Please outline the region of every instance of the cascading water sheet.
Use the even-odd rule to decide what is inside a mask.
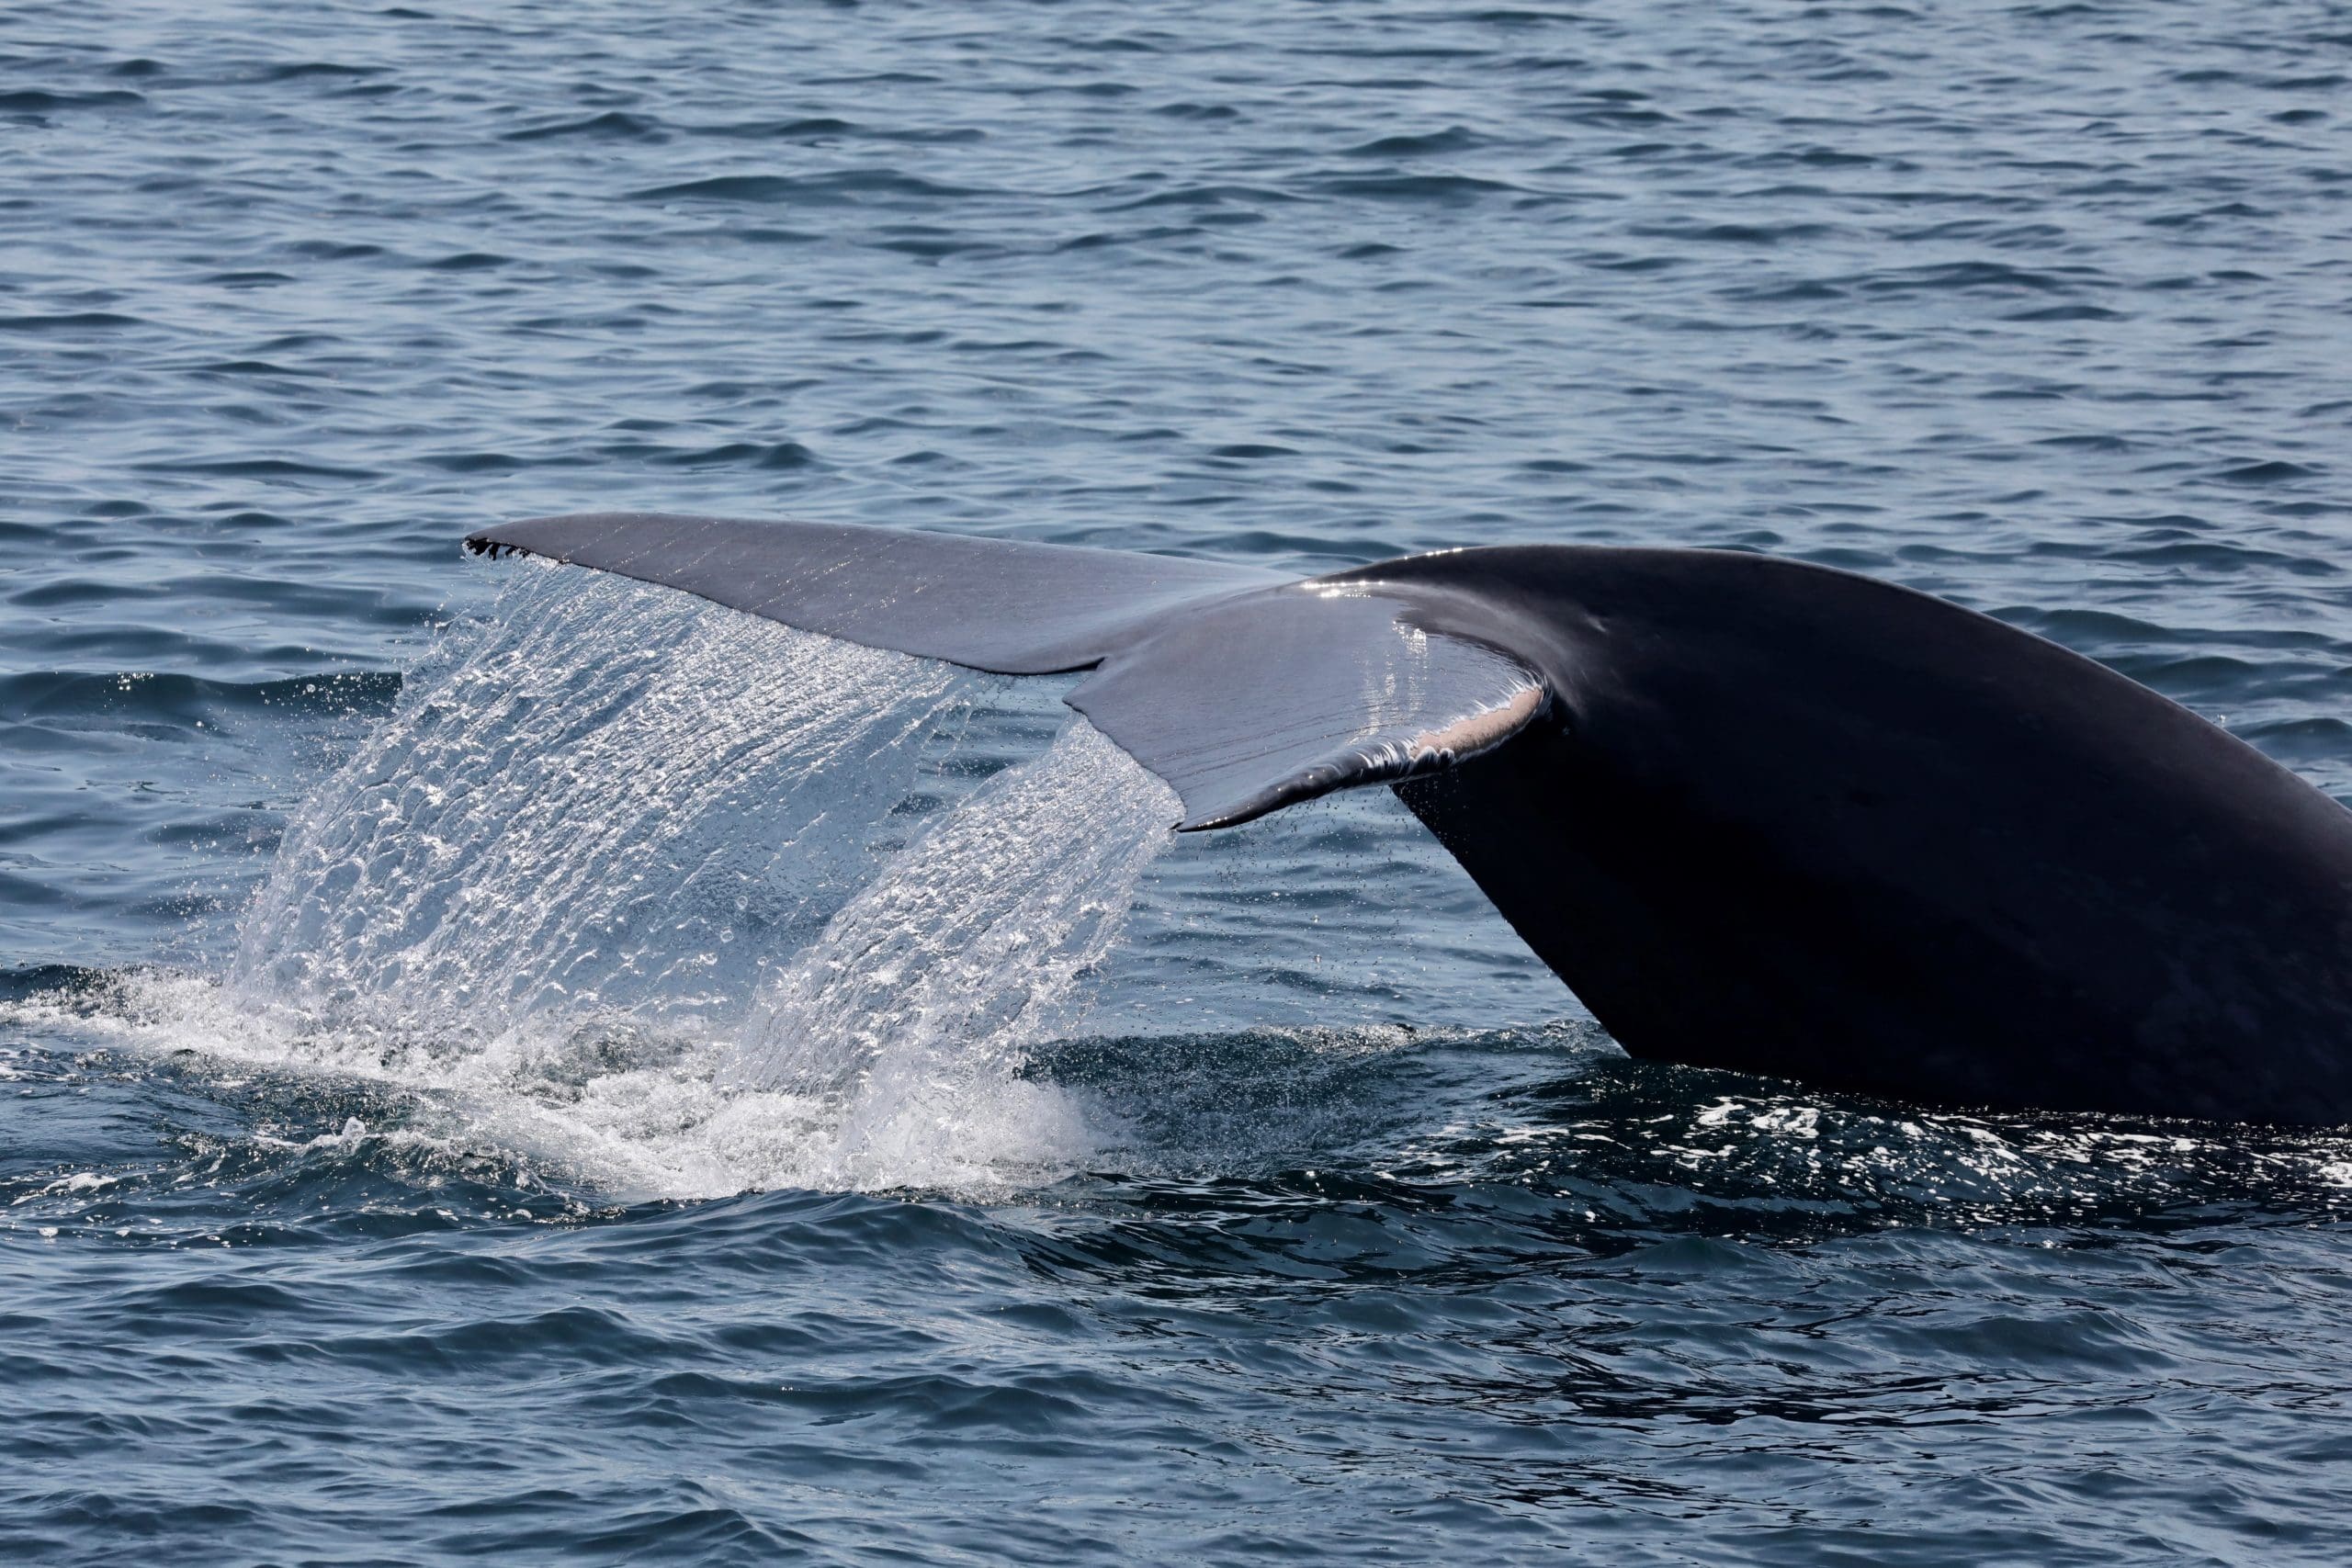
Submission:
[[[939,1136],[1003,1111],[1006,1093],[1041,1093],[1012,1079],[1029,1045],[1069,1022],[1075,986],[1112,949],[1146,868],[1170,840],[1180,806],[1172,791],[1078,717],[1043,758],[994,778],[944,818],[831,919],[821,937],[785,969],[756,1011],[729,1076],[741,1086],[797,1093],[840,1109],[842,1169],[864,1186],[870,1173],[909,1166]]]
[[[230,985],[254,998],[477,1036],[551,1008],[722,1014],[739,1006],[762,959],[812,930],[864,870],[862,829],[905,794],[922,742],[955,702],[956,677],[944,666],[796,632],[663,592],[568,571],[521,572],[488,624],[455,637],[412,678],[397,712],[300,811],[243,926]]]
[[[151,975],[122,1019],[136,1033],[234,1059],[385,1079],[415,1096],[417,1133],[463,1145],[526,1151],[615,1193],[698,1198],[763,1187],[984,1186],[1057,1174],[1096,1142],[1074,1101],[1018,1074],[1028,1047],[1069,1021],[1179,811],[1171,792],[1079,719],[1041,757],[999,772],[880,861],[875,827],[907,800],[927,744],[953,727],[974,681],[946,667],[790,630],[666,592],[564,570],[527,570],[485,623],[453,633],[411,679],[396,713],[301,808],[244,923],[224,983]]]
[[[1045,755],[995,775],[888,861],[810,944],[785,965],[741,1028],[659,1052],[639,1051],[565,1079],[545,1063],[580,1057],[578,1049],[544,1058],[477,1127],[486,1138],[549,1152],[611,1187],[684,1197],[791,1187],[849,1190],[919,1187],[973,1192],[1056,1179],[1100,1147],[1103,1134],[1073,1095],[1020,1075],[1029,1047],[1071,1021],[1084,995],[1080,982],[1111,947],[1144,870],[1172,836],[1174,794],[1076,718]]]

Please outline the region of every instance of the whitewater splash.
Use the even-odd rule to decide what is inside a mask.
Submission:
[[[1095,1146],[1085,1115],[1059,1091],[1019,1076],[1027,1048],[1078,1016],[1083,976],[1101,961],[1179,809],[1173,793],[1077,718],[1045,755],[991,777],[876,869],[873,829],[907,804],[926,745],[956,726],[972,680],[929,662],[840,643],[615,580],[548,569],[525,572],[486,624],[455,636],[408,681],[398,710],[295,818],[222,982],[160,976],[136,981],[113,1021],[144,1044],[390,1082],[413,1093],[425,1134],[558,1159],[594,1184],[631,1196],[702,1197],[760,1188],[982,1187],[1058,1176]]]

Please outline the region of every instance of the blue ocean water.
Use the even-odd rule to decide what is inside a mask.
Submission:
[[[2352,1139],[2181,1123],[1946,1114],[1625,1059],[1391,799],[1371,793],[1170,845],[1161,788],[1064,716],[1052,683],[984,682],[558,569],[463,561],[457,538],[490,520],[612,505],[926,526],[1317,570],[1447,545],[1538,540],[1735,545],[1863,570],[1966,602],[2111,662],[2351,798],[2352,12],[2326,4],[1585,5],[216,5],[27,0],[0,15],[0,1559],[36,1563],[1545,1561],[1626,1563],[2340,1563],[2352,1523]]]

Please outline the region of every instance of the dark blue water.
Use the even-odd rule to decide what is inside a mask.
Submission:
[[[457,537],[492,519],[611,504],[909,525],[1320,569],[1444,545],[1537,540],[1739,545],[1862,570],[1947,594],[2109,660],[2351,796],[2352,12],[2328,4],[1809,6],[185,6],[82,0],[0,11],[0,1559],[38,1563],[1573,1561],[1613,1563],[2342,1562],[2352,1521],[2352,1141],[2184,1123],[1940,1114],[1624,1059],[1385,795],[1166,845],[1159,785],[1063,721],[1052,689],[950,676],[619,584],[459,559]]]

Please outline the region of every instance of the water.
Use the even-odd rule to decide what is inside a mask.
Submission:
[[[1741,545],[1868,570],[1958,598],[2113,662],[2352,798],[2352,592],[2346,577],[2352,17],[2328,6],[827,7],[159,6],[108,0],[0,11],[0,1557],[26,1562],[1550,1560],[1609,1562],[2335,1562],[2343,1557],[2350,1141],[2119,1118],[1951,1116],[1623,1059],[1391,800],[1367,795],[1170,843],[1158,785],[1064,719],[1055,682],[989,682],[548,569],[463,563],[454,541],[488,519],[610,504],[915,525],[1322,570],[1422,547],[1533,539]]]

